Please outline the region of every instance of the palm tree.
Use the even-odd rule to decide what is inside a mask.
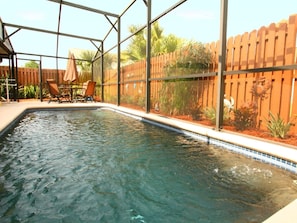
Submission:
[[[151,56],[156,56],[165,53],[173,52],[174,51],[183,45],[184,42],[185,41],[171,34],[167,36],[164,36],[164,29],[160,27],[159,23],[155,22],[152,26],[151,37]],[[132,37],[132,41],[128,46],[126,51],[123,52],[121,56],[124,61],[130,60],[131,61],[136,61],[144,59],[146,56],[146,41],[145,37],[146,33],[146,30],[141,30],[136,34]],[[129,33],[135,33],[140,27],[133,25],[129,27]]]
[[[122,53],[122,57],[125,58],[127,58],[127,60],[136,61],[143,59],[146,55],[146,41],[144,37],[144,30],[142,30],[140,31],[132,37],[132,40],[130,44],[128,45],[127,50]],[[131,33],[135,33],[140,27],[133,25],[129,27],[129,32]]]
[[[81,60],[77,60],[76,63],[80,68],[81,72],[91,72],[91,67],[92,61],[95,55],[95,52],[93,51],[86,50],[81,52],[80,57]]]
[[[163,38],[162,37],[161,48],[160,52],[164,53],[168,53],[173,52],[179,49],[185,45],[186,40],[179,38],[172,34],[169,34],[169,35]]]

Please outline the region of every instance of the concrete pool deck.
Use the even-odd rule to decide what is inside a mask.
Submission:
[[[251,154],[254,155],[261,155],[277,157],[280,159],[280,163],[287,162],[294,165],[289,169],[297,174],[296,163],[297,165],[297,147],[266,141],[260,140],[254,137],[249,137],[232,132],[224,131],[216,131],[211,128],[188,122],[158,115],[159,114],[148,114],[142,111],[139,111],[110,104],[102,103],[63,103],[59,104],[54,102],[50,103],[45,102],[41,102],[38,100],[30,100],[21,102],[1,103],[0,108],[0,136],[8,129],[12,127],[28,110],[53,109],[90,108],[96,108],[98,107],[111,109],[115,111],[124,113],[164,127],[165,125],[169,128],[179,129],[189,135],[194,134],[201,136],[202,140],[207,140],[207,142],[227,147],[231,144],[240,147],[247,147],[247,154],[251,153],[251,151],[256,151],[257,154]],[[265,221],[265,223],[277,223],[281,222],[290,223],[296,222],[297,216],[297,199]]]

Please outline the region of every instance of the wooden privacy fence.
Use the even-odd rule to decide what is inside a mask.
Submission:
[[[266,119],[270,110],[273,114],[279,114],[285,121],[289,121],[293,115],[297,115],[297,102],[296,75],[295,70],[277,70],[277,67],[296,64],[296,43],[297,21],[297,14],[289,17],[288,21],[284,21],[278,24],[273,23],[266,27],[262,27],[249,33],[245,33],[228,39],[227,46],[227,71],[247,70],[248,69],[276,67],[276,71],[271,70],[267,72],[247,73],[240,74],[226,75],[225,82],[225,95],[232,96],[235,100],[235,108],[241,107],[244,103],[253,101],[257,103],[260,123]],[[213,52],[216,52],[217,46],[215,44],[211,45]],[[266,90],[267,90],[262,99],[258,98]],[[250,93],[253,89],[254,93]]]
[[[278,67],[289,65],[296,65],[296,45],[297,15],[291,15],[287,21],[283,21],[277,24],[273,23],[266,27],[262,27],[259,29],[229,38],[227,42],[225,88],[226,99],[232,97],[234,100],[234,108],[237,109],[248,103],[257,103],[258,112],[258,127],[264,128],[264,121],[268,118],[269,110],[274,114],[279,114],[287,122],[297,115],[297,82],[296,71],[292,69],[278,69]],[[121,95],[129,95],[135,97],[144,96],[145,88],[145,61],[141,61],[121,68]],[[204,75],[206,76],[198,79],[197,85],[203,88],[201,95],[197,102],[203,107],[215,107],[217,98],[217,76]],[[151,59],[151,79],[167,77],[164,68],[168,62],[176,61],[178,54],[176,52],[163,55]],[[213,55],[214,61],[209,72],[217,72],[218,60],[219,42],[214,42],[206,45]],[[151,97],[155,102],[160,98],[159,93],[162,85],[162,81],[151,81]],[[106,71],[103,83],[108,84],[117,83],[117,76],[116,71]],[[106,88],[113,89],[108,93],[116,95],[116,87],[110,86]],[[268,71],[262,70],[256,72],[256,68],[272,68]],[[296,126],[292,128],[296,133],[297,129]],[[250,69],[250,71],[241,71]]]
[[[24,68],[20,67],[22,68],[18,68],[18,75],[17,73],[18,79],[17,77],[19,86],[34,85],[39,85],[40,82],[39,71],[37,68]],[[66,70],[46,69],[42,69],[42,75],[43,83],[45,83],[47,78],[48,79],[55,79],[60,83],[64,83],[63,78],[65,71]],[[4,78],[8,75],[10,75],[10,72],[9,67],[5,66],[0,66],[0,78]]]
[[[239,108],[245,104],[253,102],[257,104],[258,110],[258,119],[259,127],[263,127],[262,123],[268,116],[269,111],[275,114],[279,114],[287,122],[295,115],[297,115],[297,79],[295,70],[277,69],[278,67],[296,64],[296,45],[297,15],[291,15],[287,21],[283,21],[277,24],[273,23],[266,27],[229,38],[227,42],[226,68],[225,85],[225,94],[227,98],[234,97],[234,109]],[[121,68],[120,79],[120,92],[122,100],[127,96],[134,98],[145,98],[145,83],[146,61],[140,61]],[[178,58],[179,54],[175,52],[168,54],[161,55],[151,59],[151,98],[154,103],[160,101],[160,90],[164,81],[161,79],[166,77],[165,67],[169,63],[174,61]],[[205,74],[198,78],[197,85],[201,89],[197,103],[203,107],[215,107],[217,98],[217,76]],[[104,92],[106,100],[117,97],[117,74],[115,70],[106,70],[104,74]],[[36,69],[18,68],[18,79],[19,85],[39,84],[38,70]],[[204,45],[212,52],[214,60],[210,67],[209,72],[216,72],[218,64],[218,56],[219,42],[214,42]],[[48,70],[42,69],[43,79],[58,77],[59,83],[63,83],[64,70],[59,70],[57,75],[57,70]],[[0,77],[5,75],[8,71],[8,67],[0,67]],[[257,71],[242,71],[246,70],[260,68],[269,68],[273,67],[275,68],[268,71],[263,70]],[[292,130],[297,132],[297,124]],[[100,77],[100,74],[94,74],[94,76]],[[265,90],[265,96],[261,95]]]

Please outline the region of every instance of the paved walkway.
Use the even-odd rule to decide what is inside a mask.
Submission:
[[[216,131],[211,128],[176,119],[164,117],[156,114],[148,114],[144,112],[131,109],[103,103],[94,103],[90,102],[86,103],[63,103],[59,104],[54,102],[50,103],[45,102],[41,102],[38,100],[31,100],[31,101],[3,103],[0,104],[0,137],[4,131],[9,128],[21,118],[22,114],[29,109],[37,110],[49,108],[54,109],[68,108],[101,107],[106,107],[121,112],[151,121],[163,124],[167,126],[199,134],[213,139],[226,141],[235,145],[246,147],[258,151],[262,153],[269,154],[294,163],[297,163],[297,149],[296,147],[284,145],[272,142],[259,140],[254,137],[249,137],[232,132],[222,131]],[[290,204],[265,221],[265,223],[295,223],[297,218],[297,199]]]

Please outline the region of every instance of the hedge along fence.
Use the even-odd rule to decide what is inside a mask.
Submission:
[[[297,15],[291,15],[287,21],[283,21],[277,24],[273,23],[266,27],[262,27],[258,30],[229,38],[227,42],[226,68],[225,85],[225,95],[228,100],[231,96],[234,100],[234,109],[238,109],[244,106],[251,106],[257,114],[257,127],[266,128],[266,121],[270,111],[274,114],[280,114],[280,116],[285,122],[289,122],[297,113],[297,80],[295,70],[277,70],[265,71],[265,68],[259,72],[248,72],[244,73],[243,70],[284,66],[296,64],[296,43]],[[135,99],[134,104],[136,103],[136,98],[145,97],[145,61],[140,61],[128,66],[121,67],[121,98],[129,97]],[[179,54],[176,52],[159,56],[151,59],[151,108],[160,101],[160,90],[166,76],[165,68],[168,63],[177,60]],[[200,90],[197,90],[198,93],[197,104],[204,108],[216,106],[217,98],[217,77],[211,74],[207,74],[195,79],[195,83]],[[117,82],[117,75],[115,70],[105,71],[105,77],[103,82],[105,86],[106,99],[113,98],[117,96],[117,87],[113,84]],[[212,52],[214,60],[210,66],[208,72],[217,72],[218,61],[219,41],[204,45]],[[292,126],[292,132],[297,132],[297,126]]]

